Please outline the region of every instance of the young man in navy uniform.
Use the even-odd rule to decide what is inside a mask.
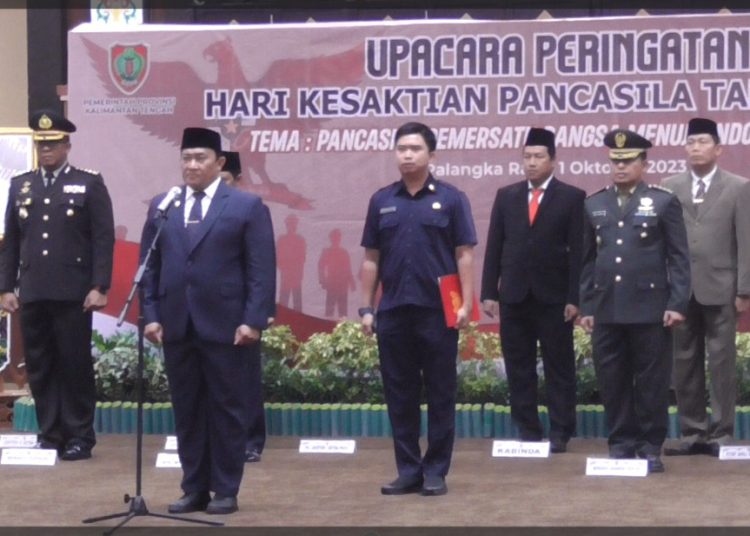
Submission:
[[[468,199],[460,190],[432,176],[429,169],[436,146],[435,134],[425,124],[411,122],[402,125],[395,134],[396,156],[401,179],[375,192],[370,200],[362,240],[365,253],[362,269],[363,306],[359,311],[365,332],[372,332],[375,324],[374,297],[378,281],[382,282],[383,294],[377,309],[377,335],[384,390],[393,432],[398,478],[380,489],[384,495],[393,495],[420,492],[424,495],[441,495],[447,492],[445,480],[451,461],[455,427],[457,330],[446,326],[438,283],[440,276],[458,273],[464,302],[457,312],[458,328],[466,326],[470,317],[473,291],[473,248],[477,241]],[[428,406],[428,447],[423,457],[420,451],[420,398],[423,382]]]
[[[610,434],[608,440],[610,458],[632,458],[636,456],[647,460],[649,472],[664,472],[664,466],[660,458],[661,449],[667,433],[669,389],[671,366],[671,328],[683,321],[687,310],[690,286],[690,267],[685,225],[679,200],[667,190],[643,182],[646,169],[646,150],[652,146],[648,140],[632,131],[619,129],[609,132],[603,142],[608,147],[614,184],[589,196],[585,201],[583,259],[581,282],[581,323],[585,329],[592,332],[593,355],[601,396],[605,407]]]
[[[579,277],[580,277],[584,191],[560,181],[554,174],[556,157],[554,132],[540,128],[530,128],[523,150],[523,162],[526,179],[498,190],[492,210],[483,271],[481,296],[485,312],[502,320],[500,333],[510,392],[511,411],[523,441],[541,441],[543,433],[537,410],[537,342],[541,344],[550,419],[550,450],[554,453],[564,452],[576,426],[576,386],[573,323],[578,313]]]
[[[71,148],[70,135],[77,127],[54,110],[42,110],[31,114],[30,121],[40,168],[12,178],[5,218],[5,234],[0,251],[0,304],[6,312],[19,313],[29,383],[35,402],[40,431],[38,446],[57,450],[63,460],[79,460],[89,458],[96,441],[93,427],[96,395],[91,351],[92,313],[107,305],[106,293],[111,283],[114,236],[112,204],[101,175],[96,172],[75,168],[68,163],[68,155]]]
[[[219,176],[224,160],[219,133],[203,128],[186,128],[181,145],[181,164],[185,186],[169,212],[150,264],[144,275],[143,312],[146,323],[144,334],[151,342],[163,345],[174,411],[179,455],[183,471],[182,487],[184,495],[169,506],[169,513],[184,513],[203,510],[210,514],[228,514],[238,510],[237,497],[243,473],[249,421],[250,363],[259,359],[261,333],[272,314],[275,288],[275,252],[271,219],[260,198],[226,185]],[[157,210],[165,195],[159,195],[151,203],[141,242],[143,256],[157,229]]]

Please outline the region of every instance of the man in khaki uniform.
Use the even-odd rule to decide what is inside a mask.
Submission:
[[[665,179],[662,184],[676,195],[682,204],[690,251],[692,289],[686,321],[673,330],[674,348],[674,381],[680,418],[681,441],[678,447],[665,449],[665,455],[719,454],[720,446],[731,441],[734,434],[736,385],[736,352],[735,341],[737,312],[745,311],[750,305],[750,184],[746,179],[718,168],[717,162],[722,151],[716,123],[710,119],[694,118],[689,121],[686,147],[688,168],[686,172]],[[711,418],[707,414],[705,396],[707,360],[710,379]]]

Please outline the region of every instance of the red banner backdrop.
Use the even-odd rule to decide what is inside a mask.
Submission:
[[[178,156],[181,131],[186,126],[206,126],[222,133],[226,149],[240,151],[243,167],[242,188],[260,194],[271,209],[276,232],[281,320],[322,327],[341,317],[355,317],[359,296],[360,234],[370,193],[398,178],[392,148],[393,130],[408,120],[421,120],[434,128],[439,141],[434,176],[456,184],[469,195],[478,231],[477,278],[480,270],[490,209],[497,188],[522,178],[520,151],[528,126],[547,126],[558,133],[558,176],[591,192],[609,183],[608,161],[600,140],[605,132],[617,126],[635,129],[653,141],[648,179],[653,182],[685,169],[683,146],[689,117],[705,115],[718,121],[725,148],[720,165],[743,175],[750,135],[750,15],[705,15],[524,21],[431,21],[244,26],[146,26],[115,31],[84,25],[69,33],[69,113],[80,129],[74,138],[73,162],[101,170],[113,197],[118,231],[115,280],[109,314],[120,309],[135,267],[136,250],[149,198],[181,182]]]

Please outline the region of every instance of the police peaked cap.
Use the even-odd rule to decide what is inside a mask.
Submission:
[[[637,133],[626,129],[616,129],[606,134],[603,141],[605,146],[610,147],[609,158],[613,160],[627,160],[635,158],[653,146],[650,141]]]
[[[60,141],[71,133],[76,131],[76,126],[61,114],[51,109],[42,109],[32,113],[29,118],[29,127],[34,131],[32,136],[35,141]]]
[[[214,150],[217,155],[222,156],[221,142],[221,138],[218,132],[209,129],[198,127],[189,127],[184,129],[181,146],[181,150],[196,148],[206,148]]]

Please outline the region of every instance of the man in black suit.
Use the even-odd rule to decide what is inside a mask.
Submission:
[[[248,386],[249,394],[249,424],[247,440],[245,447],[245,461],[249,463],[260,462],[266,439],[266,432],[265,413],[262,389],[262,358],[260,354],[253,356],[250,363],[250,382]],[[240,153],[233,151],[224,151],[225,162],[220,174],[222,180],[229,186],[238,187],[241,179],[242,171]],[[269,327],[273,321],[273,318],[269,318]],[[264,210],[269,211],[264,203]],[[275,316],[275,303],[274,310],[271,314]]]
[[[686,231],[679,199],[669,191],[643,182],[647,167],[646,152],[652,143],[633,131],[618,129],[608,133],[604,138],[611,162],[613,185],[591,195],[585,200],[583,261],[581,277],[581,325],[592,334],[593,355],[600,392],[605,407],[609,431],[609,455],[613,458],[632,458],[636,456],[647,459],[649,472],[664,472],[660,456],[668,425],[668,400],[671,364],[671,328],[684,321],[690,294],[690,263]]]
[[[575,433],[576,418],[575,359],[573,344],[573,322],[578,313],[578,295],[580,268],[584,191],[560,181],[554,176],[555,156],[554,132],[539,128],[530,128],[523,151],[523,162],[526,179],[498,190],[492,211],[483,270],[481,298],[485,312],[494,317],[499,313],[501,341],[509,385],[512,416],[524,441],[541,441],[543,433],[537,410],[537,342],[541,345],[550,419],[550,447],[552,452],[566,452],[568,439]]]
[[[224,161],[219,133],[203,128],[186,128],[183,134],[181,157],[184,188],[165,222],[149,266],[144,275],[142,308],[146,324],[144,334],[151,342],[164,345],[165,362],[174,410],[179,455],[183,471],[182,488],[184,495],[169,506],[169,513],[184,513],[203,510],[210,514],[228,514],[237,511],[237,497],[244,469],[248,416],[251,363],[259,358],[261,331],[266,328],[273,306],[275,287],[275,255],[272,222],[260,197],[228,186],[218,177]],[[158,206],[163,199],[163,194],[151,202],[141,242],[143,255],[155,236]]]
[[[42,110],[32,114],[30,121],[40,168],[12,178],[5,218],[5,236],[0,249],[0,304],[7,313],[19,312],[29,382],[35,402],[40,431],[39,447],[57,449],[63,460],[79,460],[89,458],[96,441],[93,427],[96,395],[91,352],[92,312],[107,305],[106,293],[110,285],[114,243],[114,226],[111,200],[101,174],[76,168],[67,163],[71,147],[70,135],[77,127],[56,111]]]

